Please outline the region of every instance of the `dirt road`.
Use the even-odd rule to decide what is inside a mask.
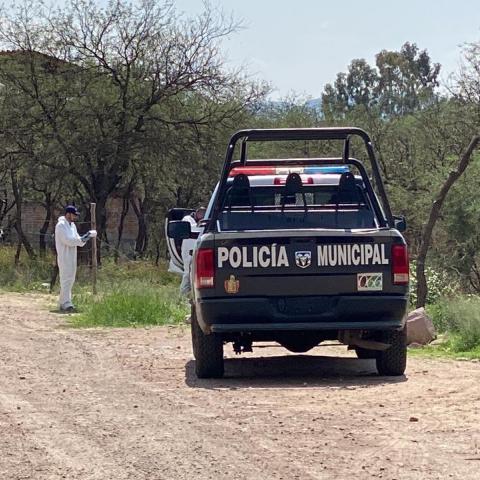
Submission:
[[[0,480],[35,479],[114,480],[133,479],[247,479],[252,480],[289,479],[476,479],[480,478],[480,363],[410,359],[406,377],[391,379],[375,376],[372,361],[355,359],[339,347],[316,348],[314,355],[290,355],[282,348],[267,348],[226,362],[226,379],[202,382],[194,377],[188,331],[174,328],[99,330],[75,330],[64,327],[66,318],[49,312],[43,296],[4,294],[0,296]]]

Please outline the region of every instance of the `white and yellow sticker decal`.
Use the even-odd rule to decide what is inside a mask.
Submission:
[[[357,291],[383,291],[383,273],[358,273],[357,276]]]

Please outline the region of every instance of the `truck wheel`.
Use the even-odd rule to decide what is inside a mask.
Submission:
[[[192,339],[192,343],[195,360],[195,371],[198,378],[221,378],[224,373],[223,344],[222,338],[213,333],[206,336],[199,326],[194,308],[192,308],[191,325]]]
[[[391,345],[387,350],[379,351],[376,360],[376,364],[379,375],[392,376],[398,376],[404,374],[406,367],[407,356],[406,333],[405,327],[402,331],[391,331],[383,332],[381,336],[381,341]]]
[[[377,358],[377,355],[378,351],[376,350],[367,349],[359,347],[355,347],[354,349],[358,358],[361,359],[373,359]]]

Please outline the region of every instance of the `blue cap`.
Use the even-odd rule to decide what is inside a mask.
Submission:
[[[69,205],[65,207],[65,213],[71,213],[77,215],[81,214],[80,213],[74,205]]]

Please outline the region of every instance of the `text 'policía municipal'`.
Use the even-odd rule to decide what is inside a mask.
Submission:
[[[313,251],[303,250],[299,252],[292,252],[293,258],[289,258],[286,246],[273,244],[263,246],[219,247],[217,251],[217,267],[221,268],[227,265],[233,268],[272,268],[288,267],[292,264],[303,267],[308,266],[312,263],[308,261],[308,257],[312,258]],[[318,245],[316,249],[316,263],[318,267],[331,266],[354,266],[389,265],[389,260],[386,254],[385,244],[368,244],[348,244]],[[301,256],[301,265],[298,261]]]

